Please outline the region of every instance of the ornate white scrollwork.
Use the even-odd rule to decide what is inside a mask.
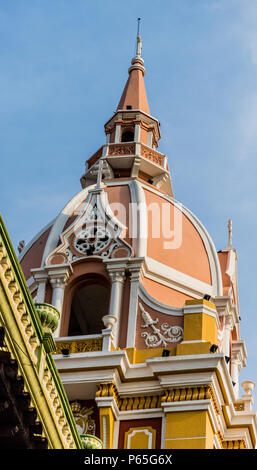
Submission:
[[[161,330],[154,326],[159,322],[157,317],[154,321],[151,316],[144,308],[140,302],[139,306],[141,310],[141,314],[144,321],[142,328],[146,328],[151,327],[154,333],[146,332],[141,333],[141,337],[145,338],[145,343],[147,347],[156,347],[160,346],[163,347],[167,347],[168,343],[172,343],[182,341],[183,337],[183,329],[179,326],[171,326],[167,323],[164,323],[160,326]]]
[[[88,196],[84,207],[75,220],[65,231],[61,236],[61,243],[48,257],[46,264],[51,264],[52,260],[57,255],[63,254],[67,263],[72,263],[80,259],[92,256],[100,257],[104,259],[119,257],[129,258],[133,252],[132,247],[126,242],[124,238],[127,227],[118,220],[113,213],[109,205],[107,195],[103,189],[99,185],[88,191]],[[60,262],[60,257],[57,261]]]
[[[104,226],[99,225],[95,228],[94,226],[90,226],[79,232],[79,233],[74,242],[74,246],[77,251],[83,254],[96,254],[102,251],[109,245],[112,238],[110,231]]]

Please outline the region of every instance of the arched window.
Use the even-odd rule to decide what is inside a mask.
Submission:
[[[102,317],[108,314],[109,298],[109,289],[104,285],[93,280],[91,283],[83,284],[75,293],[72,300],[68,332],[68,336],[88,335],[95,334],[100,334],[105,327],[102,321]]]
[[[133,142],[134,140],[134,132],[131,130],[127,130],[122,133],[122,137],[121,141],[124,142]]]

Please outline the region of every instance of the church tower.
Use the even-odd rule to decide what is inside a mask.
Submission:
[[[60,312],[60,321],[55,333],[56,350],[53,356],[81,434],[96,434],[103,442],[104,448],[149,449],[197,448],[201,449],[254,448],[256,443],[256,413],[252,410],[254,382],[248,381],[243,382],[244,394],[240,398],[239,381],[239,370],[246,365],[246,347],[240,336],[237,276],[237,253],[232,244],[232,224],[229,222],[229,241],[227,247],[218,254],[207,230],[193,213],[174,198],[167,156],[159,151],[160,121],[151,115],[144,83],[145,71],[141,38],[137,35],[137,52],[128,70],[128,79],[116,110],[105,126],[106,141],[86,162],[85,172],[81,178],[82,190],[72,198],[54,220],[41,231],[20,253],[20,261],[37,309],[43,304],[52,304]]]

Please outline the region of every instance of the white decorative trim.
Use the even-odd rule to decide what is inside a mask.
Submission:
[[[113,412],[115,419],[117,419],[119,415],[119,410],[115,400],[113,397],[96,397],[95,400],[99,408],[111,408]]]
[[[119,432],[119,428],[120,424],[119,420],[115,420],[114,422],[114,426],[113,441],[113,449],[118,449],[118,444]]]
[[[212,285],[213,289],[212,296],[223,295],[222,279],[220,265],[216,249],[212,240],[209,234],[206,229],[197,217],[187,208],[182,204],[181,207],[184,214],[190,221],[195,227],[201,237],[203,242],[209,259],[212,281]],[[150,191],[167,200],[173,204],[180,204],[180,203],[170,196],[168,195],[164,195],[154,188],[148,186],[143,183],[141,183],[142,188],[144,188]]]
[[[131,233],[131,237],[133,241],[133,247],[136,257],[145,257],[147,253],[148,222],[146,207],[146,203],[145,196],[142,186],[137,180],[129,181],[129,187],[130,191],[133,214],[132,215],[132,226],[130,229]]]
[[[165,413],[162,419],[161,434],[161,449],[165,449],[165,444],[166,428],[166,416]]]
[[[135,343],[136,329],[135,327],[137,318],[138,304],[138,298],[140,275],[143,258],[135,258],[130,260],[129,266],[130,276],[130,289],[129,310],[128,319],[127,334],[126,347],[129,348],[134,347]]]
[[[157,261],[149,257],[145,257],[144,269],[145,269],[144,273],[145,277],[146,277],[158,283],[159,283],[195,298],[202,298],[204,294],[213,295],[213,287],[209,284],[203,282],[191,276],[185,274],[175,269]]]
[[[55,338],[55,342],[60,342],[71,341],[69,342],[76,341],[92,339],[97,339],[102,338],[102,334],[94,334],[90,335],[86,335],[70,336],[68,336]]]
[[[201,439],[206,439],[206,434],[205,436],[189,437],[172,438],[166,438],[165,441],[170,441],[185,440]]]
[[[111,256],[115,248],[122,247],[127,249],[127,257],[131,256],[132,250],[130,246],[122,237],[126,228],[114,215],[109,205],[107,194],[103,190],[104,184],[100,182],[100,187],[87,187],[88,193],[84,207],[78,216],[70,226],[60,235],[61,241],[61,245],[57,246],[45,259],[46,264],[51,263],[51,257],[55,254],[61,253],[68,257],[70,263],[89,256],[98,256],[101,258],[107,258]],[[74,254],[69,247],[71,234],[75,234],[73,245],[79,254]],[[87,241],[91,236],[92,242]]]
[[[117,418],[121,421],[126,420],[140,420],[144,419],[161,418],[159,417],[164,418],[165,415],[162,408],[159,408],[155,409],[146,409],[138,410],[120,411],[119,414],[119,418]]]
[[[149,294],[141,282],[139,285],[139,296],[144,303],[149,307],[161,313],[172,316],[182,316],[184,315],[183,310],[184,309],[180,308],[171,307],[160,302],[154,298]]]
[[[208,410],[210,405],[211,405],[211,400],[209,399],[203,399],[205,400],[200,400],[172,402],[168,402],[162,403],[162,406],[165,413],[175,412],[190,411]]]
[[[48,238],[47,243],[46,243],[41,265],[42,267],[45,263],[45,261],[51,252],[52,253],[55,249],[59,241],[59,238],[67,221],[72,214],[75,208],[79,207],[80,203],[84,200],[86,200],[90,186],[88,188],[83,189],[72,198],[65,207],[61,211],[56,219]]]
[[[107,426],[106,417],[104,414],[102,417],[103,422],[102,420],[103,428],[103,448],[106,449],[107,449]]]
[[[153,439],[153,433],[151,432],[147,429],[133,429],[131,433],[127,435],[127,449],[130,449],[131,442],[131,438],[136,434],[141,433],[145,433],[148,438],[148,449],[152,449]]]
[[[221,444],[220,446],[220,442],[216,434],[215,436],[214,434],[213,439],[213,443],[215,447],[215,449],[222,449]]]

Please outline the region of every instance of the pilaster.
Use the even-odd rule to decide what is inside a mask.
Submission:
[[[105,262],[107,270],[111,280],[111,293],[110,302],[109,315],[116,317],[116,325],[114,325],[113,330],[114,346],[117,347],[119,332],[120,323],[121,307],[123,293],[123,289],[125,280],[126,267],[126,263],[122,262],[119,260],[107,260]]]
[[[130,298],[129,307],[128,322],[127,335],[127,339],[126,348],[134,348],[135,346],[136,323],[138,306],[138,294],[139,284],[141,276],[141,269],[143,261],[143,258],[134,258],[129,264],[128,268],[130,275]]]
[[[52,304],[60,313],[60,320],[58,328],[55,332],[54,336],[58,338],[60,330],[62,319],[62,314],[64,294],[65,287],[69,278],[72,273],[72,269],[71,265],[53,265],[47,267],[48,276],[53,289],[52,298]]]

